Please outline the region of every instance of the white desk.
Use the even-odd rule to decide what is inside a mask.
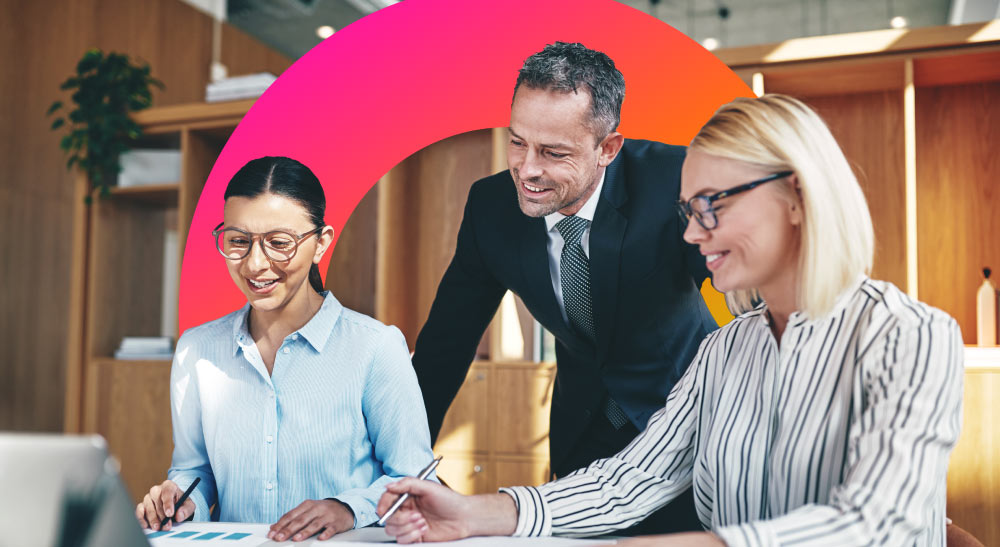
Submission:
[[[318,546],[327,545],[331,542],[346,542],[358,545],[379,545],[387,543],[394,543],[394,539],[386,534],[382,528],[367,528],[345,532],[325,541],[313,539],[300,542],[275,542],[266,538],[269,524],[256,524],[209,522],[186,522],[175,526],[170,532],[162,533],[146,531],[152,547],[248,547],[271,546]],[[453,542],[445,542],[436,545],[454,545],[464,547],[476,547],[518,545],[528,547],[575,547],[593,545],[607,545],[615,540],[601,539],[538,538],[480,537]]]

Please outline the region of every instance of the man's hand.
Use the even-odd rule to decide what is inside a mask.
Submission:
[[[409,493],[409,498],[386,522],[386,533],[396,537],[397,543],[428,542],[458,540],[466,537],[484,535],[511,535],[516,527],[517,517],[516,507],[511,497],[503,494],[464,496],[434,482],[410,478],[406,478],[386,486],[386,490],[379,502],[376,511],[383,516],[403,493]]]
[[[306,500],[280,518],[275,524],[271,525],[267,537],[278,542],[288,539],[295,541],[302,541],[320,532],[318,539],[326,540],[338,533],[352,529],[354,525],[354,514],[345,504],[335,500]]]

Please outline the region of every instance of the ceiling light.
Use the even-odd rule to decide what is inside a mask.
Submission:
[[[905,17],[900,16],[896,16],[891,19],[890,23],[893,28],[898,29],[907,28],[908,23]]]
[[[716,38],[710,37],[702,41],[702,46],[706,49],[710,51],[716,50],[720,46],[719,42]]]
[[[332,26],[324,25],[317,28],[316,32],[319,37],[324,40],[328,38],[334,34],[335,30]]]

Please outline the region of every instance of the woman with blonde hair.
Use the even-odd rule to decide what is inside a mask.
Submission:
[[[911,298],[890,283],[869,279],[874,244],[872,226],[864,196],[841,150],[820,117],[802,102],[787,96],[767,95],[754,99],[738,99],[720,108],[692,141],[683,167],[680,211],[687,241],[698,246],[737,319],[704,339],[690,368],[640,435],[620,453],[543,486],[502,489],[502,493],[464,498],[438,485],[408,479],[389,485],[377,509],[381,513],[404,491],[412,495],[386,527],[400,542],[431,541],[490,534],[587,536],[608,533],[631,526],[693,484],[696,509],[706,532],[634,539],[635,545],[809,545],[943,545],[945,541],[945,492],[948,458],[960,432],[963,370],[961,334],[954,319]]]

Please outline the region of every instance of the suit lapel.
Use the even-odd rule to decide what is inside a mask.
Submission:
[[[604,185],[591,229],[589,241],[591,286],[595,326],[597,337],[598,362],[604,362],[616,324],[616,299],[618,291],[621,251],[628,221],[620,209],[627,199],[625,188],[623,154],[619,153],[618,157],[607,167]]]

